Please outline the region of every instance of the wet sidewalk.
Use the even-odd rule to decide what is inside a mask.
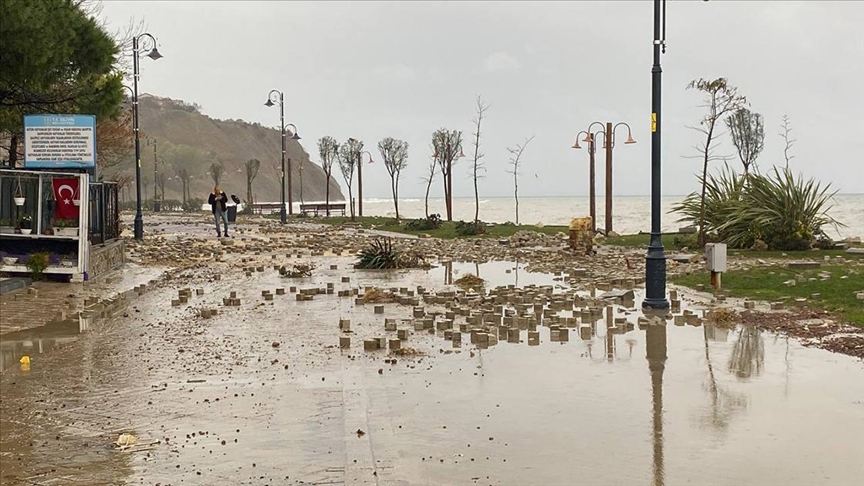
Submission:
[[[118,303],[107,318],[90,323],[83,335],[76,329],[51,329],[54,339],[66,341],[34,359],[27,371],[11,370],[0,377],[0,480],[4,484],[211,484],[515,485],[631,484],[794,485],[855,485],[864,477],[864,365],[857,359],[804,347],[793,340],[743,328],[722,329],[694,319],[688,323],[647,326],[625,307],[613,306],[611,325],[605,314],[583,325],[583,315],[563,308],[550,314],[576,321],[565,342],[550,325],[537,325],[538,341],[529,340],[530,325],[518,332],[518,342],[475,343],[468,332],[454,345],[443,305],[421,302],[423,317],[415,319],[415,306],[394,303],[357,305],[355,296],[339,297],[337,293],[372,286],[396,291],[454,291],[447,283],[468,272],[478,273],[492,285],[547,286],[557,294],[569,291],[558,277],[528,272],[513,263],[455,264],[432,269],[385,272],[354,271],[348,257],[323,257],[311,279],[284,279],[270,267],[247,276],[242,268],[227,269],[197,268],[157,289]],[[383,336],[387,345],[401,333],[400,351],[364,351],[364,342]],[[122,452],[111,446],[121,433],[133,433],[144,446]],[[298,300],[299,290],[325,289],[308,300]],[[187,303],[177,303],[179,289],[191,289]],[[339,319],[350,319],[350,334],[339,331]],[[201,309],[217,309],[218,315],[203,319]],[[399,331],[385,331],[386,319],[392,319]],[[223,305],[233,292],[241,305]],[[453,325],[457,329],[468,317],[456,314]],[[340,338],[350,337],[350,348],[340,349]],[[420,321],[432,315],[432,330]]]

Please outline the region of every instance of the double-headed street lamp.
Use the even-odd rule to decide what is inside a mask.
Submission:
[[[286,141],[286,130],[287,126],[291,126],[294,130],[291,136],[291,140],[301,140],[295,125],[291,124],[286,125],[284,122],[284,94],[280,91],[274,89],[269,92],[265,106],[271,107],[278,103],[280,108],[281,151],[281,204],[280,217],[282,225],[287,222],[286,210],[285,167]],[[288,173],[288,184],[289,188],[288,203],[288,212],[293,215],[293,198],[290,190],[291,184],[291,163],[289,158]],[[274,100],[274,94],[278,96]]]
[[[152,46],[146,55],[152,59],[157,60],[163,57],[158,51],[156,45],[156,40],[150,33],[144,33],[133,37],[133,128],[135,139],[135,159],[136,165],[135,169],[136,179],[136,215],[134,221],[134,238],[139,241],[143,239],[143,224],[142,201],[141,178],[141,165],[139,131],[138,100],[139,58],[141,45]]]
[[[629,125],[623,121],[614,125],[610,122],[605,123],[605,132],[602,128],[604,124],[600,122],[592,122],[586,131],[579,132],[576,142],[572,147],[577,149],[581,148],[578,138],[580,134],[585,134],[583,141],[589,143],[589,150],[591,167],[590,172],[591,185],[590,194],[591,201],[592,231],[596,230],[595,182],[594,157],[596,150],[596,139],[601,133],[604,137],[603,146],[606,155],[605,180],[605,199],[606,203],[605,222],[605,233],[607,237],[612,231],[612,197],[613,191],[612,186],[612,152],[615,145],[615,137],[618,127],[625,126],[629,132],[625,144],[632,144],[636,143],[632,136],[632,131]],[[600,125],[601,131],[592,132],[594,125]]]
[[[363,217],[362,206],[362,164],[363,154],[367,154],[369,157],[369,164],[375,163],[372,155],[369,151],[363,150],[358,155],[358,216]]]

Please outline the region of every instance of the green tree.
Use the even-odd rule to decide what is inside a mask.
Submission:
[[[329,136],[325,136],[318,140],[319,155],[321,160],[322,169],[325,173],[325,191],[326,215],[330,216],[329,204],[330,186],[330,181],[334,162],[338,159],[339,145],[335,138]]]
[[[434,158],[438,164],[443,178],[445,202],[448,222],[453,220],[452,209],[452,166],[455,160],[463,156],[462,151],[462,133],[459,131],[442,128],[433,133],[432,143],[434,151]]]
[[[354,206],[352,182],[355,169],[359,161],[364,145],[361,141],[351,138],[349,138],[346,142],[340,145],[339,150],[339,165],[349,192],[349,203],[352,222],[355,218],[355,206]]]
[[[723,121],[727,115],[747,105],[746,98],[738,93],[737,87],[729,84],[726,78],[721,77],[713,80],[700,79],[692,81],[686,89],[696,89],[704,94],[705,102],[703,106],[707,111],[697,127],[690,127],[705,136],[704,144],[696,147],[699,153],[698,158],[703,160],[701,199],[701,216],[699,222],[698,244],[701,248],[705,243],[705,210],[706,184],[708,173],[708,166],[710,161],[724,158],[714,155],[715,144],[720,135],[716,126]]]
[[[124,97],[122,82],[123,74],[115,69],[120,51],[118,44],[78,2],[67,0],[2,0],[0,4],[0,114],[0,133],[9,138],[9,162],[13,165],[18,158],[23,116],[36,113],[84,113],[96,115],[97,119],[117,116]]]
[[[744,168],[745,177],[749,173],[751,165],[756,170],[756,160],[764,148],[764,123],[762,115],[751,111],[744,106],[731,114],[726,120],[726,124],[729,129],[732,136],[732,140]]]
[[[407,166],[408,148],[408,143],[391,137],[387,137],[378,143],[378,148],[384,161],[384,165],[390,176],[391,180],[391,188],[396,216],[396,221],[399,222],[398,195],[398,188],[401,171]]]

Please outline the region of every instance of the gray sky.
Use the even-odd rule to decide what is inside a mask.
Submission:
[[[614,195],[649,195],[650,149],[652,6],[651,1],[501,2],[340,2],[108,1],[103,4],[102,16],[111,28],[120,28],[132,19],[145,21],[146,30],[158,38],[164,58],[156,62],[142,58],[141,91],[200,104],[209,117],[242,119],[278,127],[278,109],[262,106],[270,89],[286,91],[286,122],[297,124],[305,148],[317,163],[317,139],[325,135],[363,140],[378,162],[364,171],[364,197],[389,197],[389,180],[377,150],[377,142],[388,135],[409,141],[409,168],[404,172],[400,197],[421,196],[426,186],[420,181],[429,160],[431,132],[440,127],[460,130],[469,138],[477,93],[491,104],[483,129],[482,147],[488,172],[481,184],[481,196],[511,196],[513,187],[506,148],[536,134],[524,155],[519,194],[558,196],[587,195],[588,153],[571,149],[575,134],[594,121],[629,122],[637,145],[615,145]],[[766,147],[758,162],[763,170],[784,162],[779,128],[782,114],[790,115],[795,142],[791,167],[847,193],[864,193],[864,1],[788,1],[670,0],[667,5],[667,53],[663,58],[663,193],[671,196],[695,190],[700,161],[687,159],[702,136],[684,126],[697,124],[703,112],[699,93],[684,89],[693,78],[727,77],[766,119]],[[454,167],[454,196],[473,196],[467,158]],[[729,136],[722,137],[720,153],[735,154]],[[598,163],[598,195],[605,185]],[[440,177],[433,186],[433,195],[441,195]],[[733,157],[729,163],[740,170],[741,164]]]

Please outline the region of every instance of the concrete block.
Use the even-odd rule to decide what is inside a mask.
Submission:
[[[507,341],[510,343],[519,343],[520,341],[520,333],[518,328],[511,328],[507,329]]]
[[[407,340],[409,336],[409,330],[405,329],[401,329],[397,330],[397,337],[401,340]]]
[[[784,309],[784,303],[782,302],[774,302],[770,304],[770,309],[773,310],[780,310]]]
[[[338,269],[338,265],[334,264],[331,264],[330,266],[330,270],[336,270]]]
[[[384,312],[384,305],[375,305],[374,308],[374,313],[377,314],[383,314]]]
[[[798,261],[794,261],[787,264],[787,268],[793,270],[812,270],[821,268],[821,262]]]
[[[424,330],[424,324],[422,320],[417,320],[413,321],[414,330],[416,331],[420,331]]]
[[[540,344],[540,333],[536,331],[529,331],[528,334],[528,345],[531,346],[536,346]]]
[[[378,340],[376,339],[366,339],[368,340],[364,340],[364,351],[374,351],[379,349],[378,344]]]
[[[401,340],[399,339],[389,339],[388,343],[389,345],[389,349],[392,350],[397,350],[401,349]]]
[[[276,291],[276,295],[285,295],[285,289],[283,288],[277,288]]]
[[[172,307],[175,307],[181,305],[181,301],[178,299],[172,299],[171,302]]]
[[[350,344],[351,340],[349,336],[340,336],[339,341],[339,347],[342,349],[346,349],[350,348]]]
[[[268,293],[264,295],[264,300],[267,301],[272,301],[274,297],[274,295],[270,293]]]
[[[582,340],[590,340],[592,336],[592,331],[591,326],[585,325],[583,325],[579,327],[580,337]]]
[[[196,295],[200,296],[203,295],[204,295],[204,289],[202,288],[198,288],[200,289],[196,289]]]
[[[349,283],[350,281],[350,277],[346,276],[342,276],[344,277],[341,277],[341,282],[344,283]]]
[[[343,332],[347,332],[351,331],[351,323],[350,319],[340,319],[339,322],[339,329],[343,331]]]
[[[756,309],[755,308],[755,302],[751,301],[745,301],[744,304],[745,309],[750,310]]]
[[[679,316],[674,316],[673,319],[674,325],[679,326],[684,326],[685,324],[685,316],[681,315],[677,315]]]
[[[387,318],[384,323],[385,331],[396,331],[397,329],[397,325],[396,320],[391,318]]]
[[[413,316],[416,318],[420,318],[424,316],[425,316],[425,309],[422,307],[414,307],[413,312]]]
[[[289,292],[292,293],[296,293],[297,291],[297,287],[295,286],[290,286],[289,288]]]
[[[361,306],[365,304],[365,299],[362,297],[359,297],[355,298],[355,305],[357,306]]]
[[[451,335],[451,339],[454,343],[456,342],[460,342],[461,344],[462,338],[462,333],[457,331],[453,331]]]
[[[558,341],[561,342],[569,342],[569,329],[567,328],[559,328],[558,331]]]
[[[377,337],[379,338],[374,338],[377,340],[379,349],[386,349],[387,345],[387,338],[385,337]]]

